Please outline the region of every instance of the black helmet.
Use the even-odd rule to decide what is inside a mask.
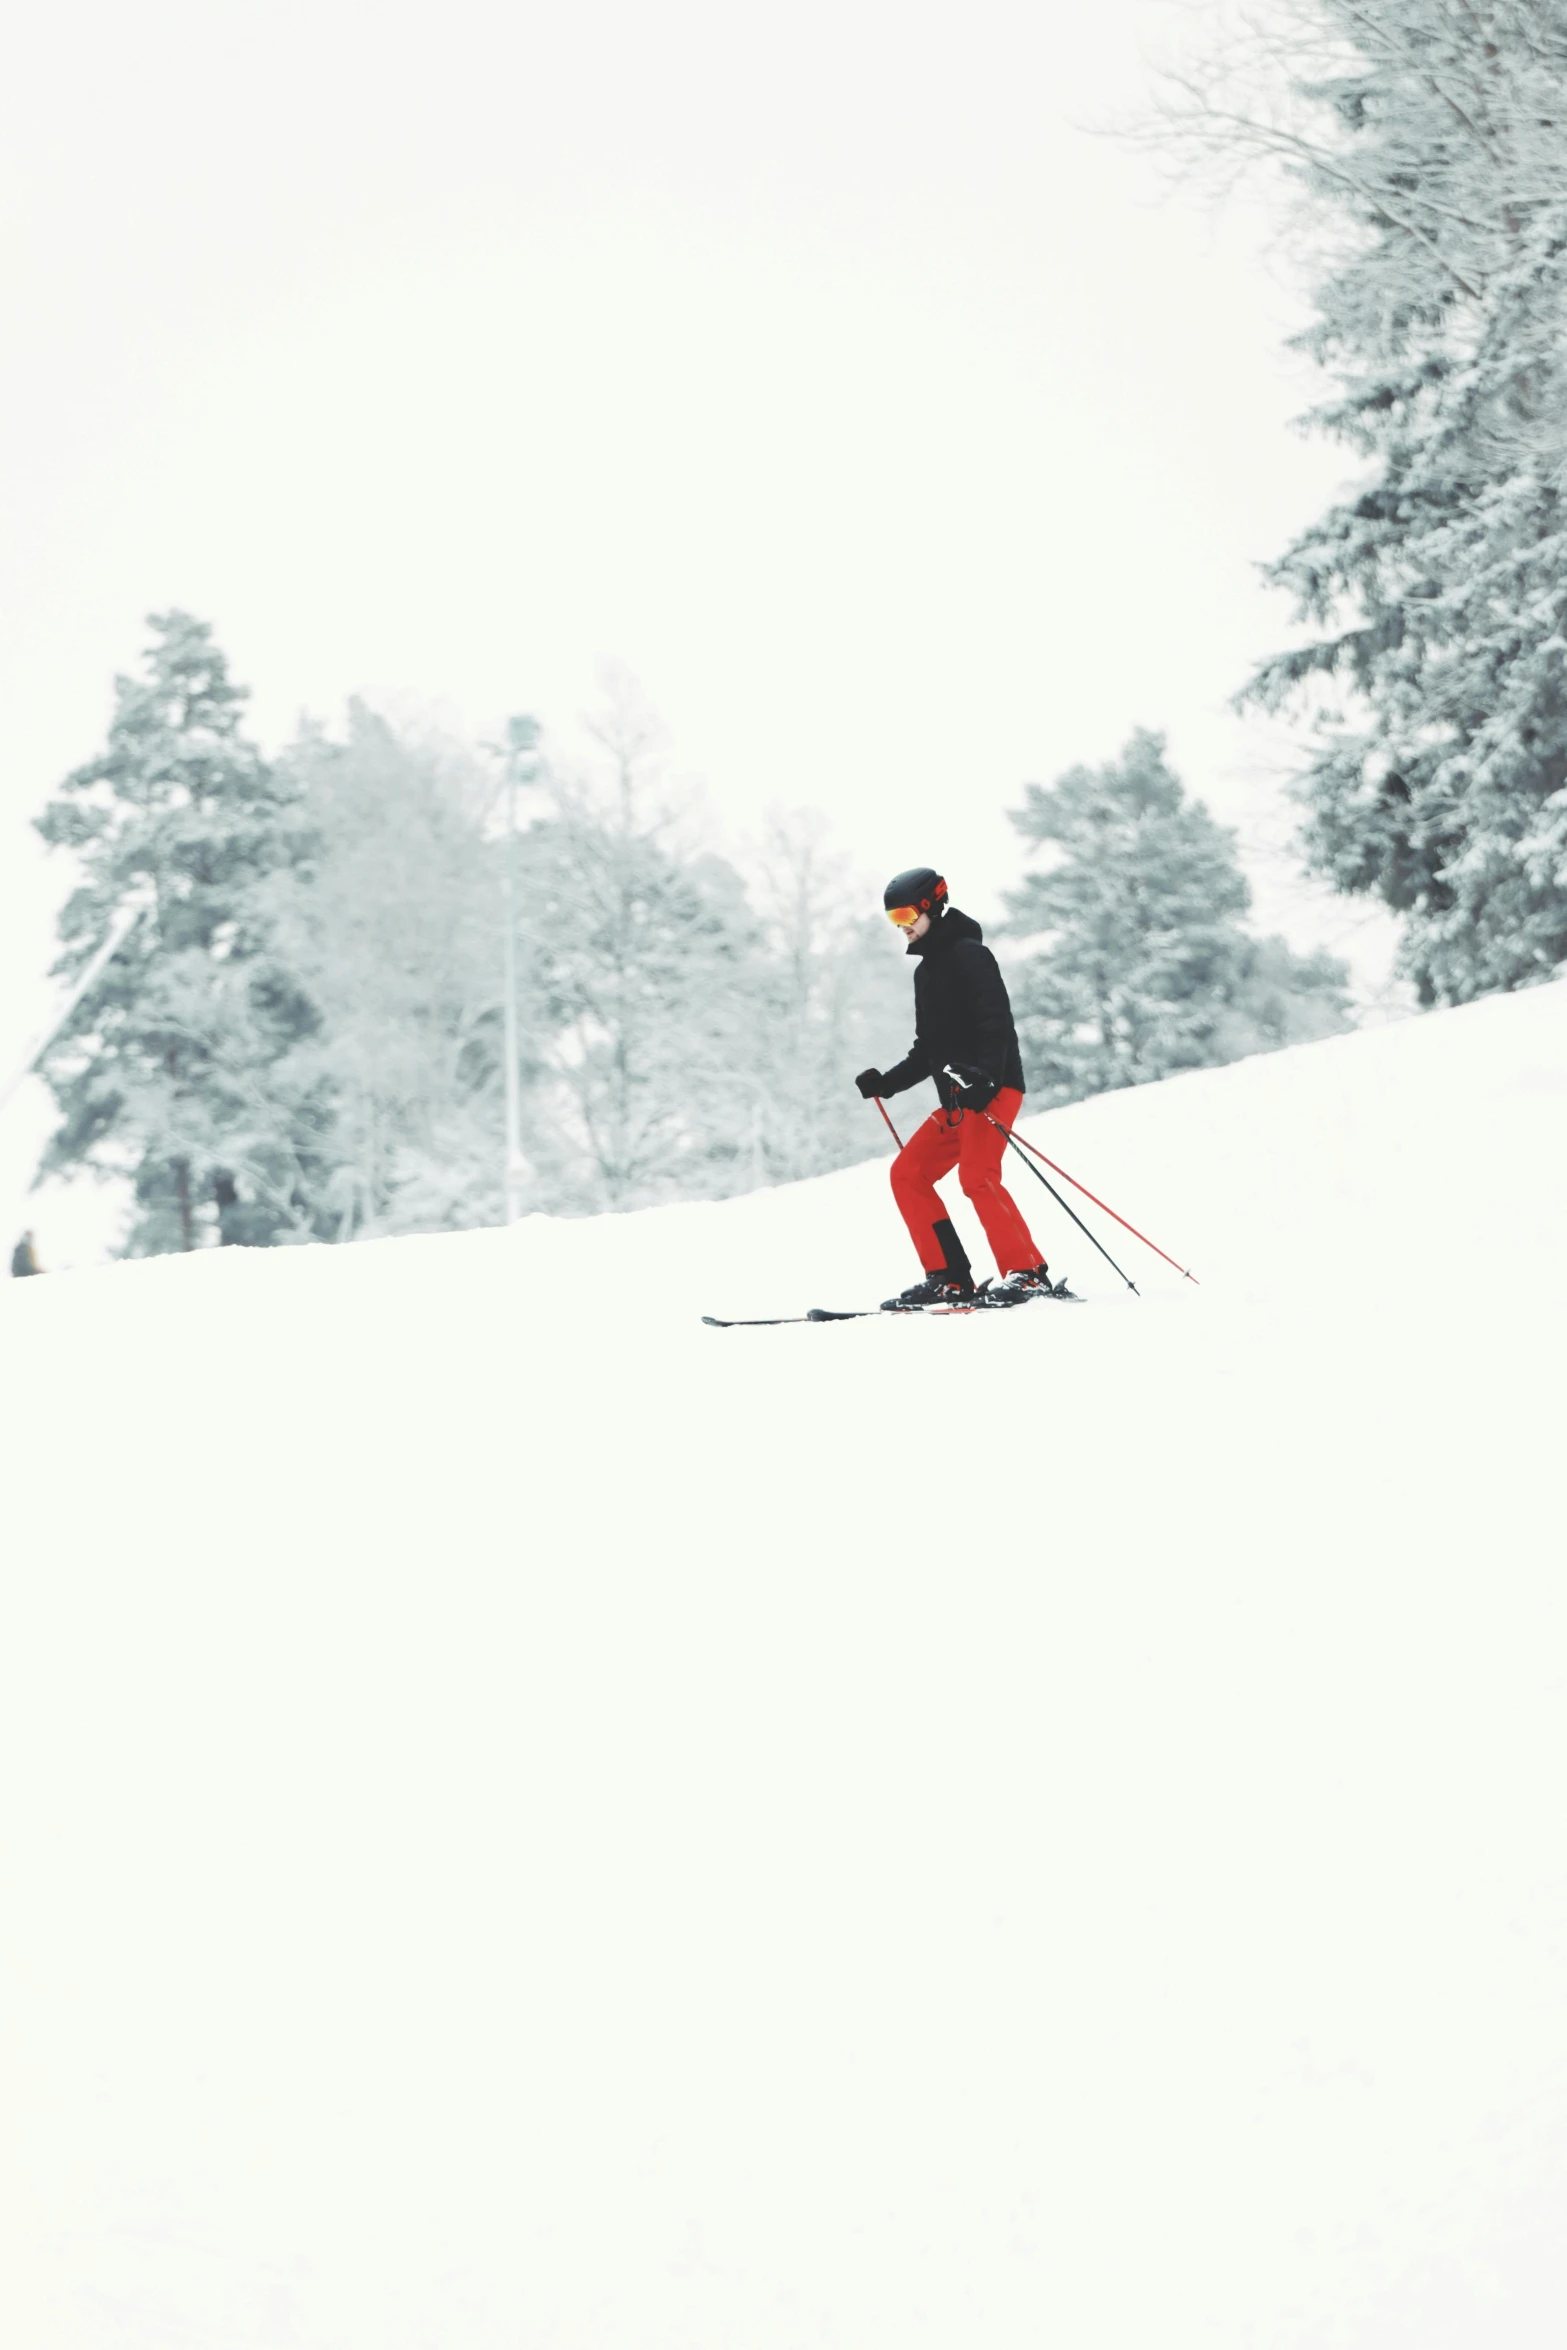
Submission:
[[[937,919],[944,910],[947,898],[947,882],[934,868],[918,867],[899,872],[886,886],[883,900],[886,911],[912,907]]]

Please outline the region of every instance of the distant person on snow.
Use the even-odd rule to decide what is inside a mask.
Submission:
[[[971,1263],[934,1186],[956,1166],[963,1191],[979,1216],[1002,1277],[984,1292],[986,1304],[1018,1305],[1050,1289],[1047,1267],[1000,1175],[1006,1137],[1020,1109],[1025,1088],[1019,1046],[1004,979],[976,921],[948,903],[947,882],[932,868],[914,868],[896,875],[883,894],[888,918],[908,937],[907,953],[918,960],[914,976],[916,1035],[910,1053],[891,1070],[866,1069],[854,1081],[866,1100],[893,1096],[924,1079],[934,1078],[941,1106],[919,1126],[891,1164],[892,1189],[926,1276],[885,1305],[886,1310],[908,1310],[975,1297]]]
[[[40,1274],[41,1268],[37,1259],[34,1233],[29,1229],[23,1233],[12,1253],[10,1267],[13,1278]]]

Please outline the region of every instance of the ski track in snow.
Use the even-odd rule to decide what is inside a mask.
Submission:
[[[1567,2330],[1567,1889],[1560,1445],[1567,989],[1558,985],[1076,1106],[1024,1130],[1199,1274],[1186,1285],[1104,1218],[1092,1221],[1145,1293],[1133,1300],[1014,1160],[1015,1193],[1089,1309],[718,1331],[698,1317],[870,1304],[908,1274],[883,1164],[729,1203],[334,1250],[206,1254],[11,1285],[0,1299],[8,1458],[0,1727],[6,1767],[0,2338],[36,2350],[796,2350],[969,2350],[1555,2345]]]

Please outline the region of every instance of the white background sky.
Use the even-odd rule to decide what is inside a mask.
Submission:
[[[214,621],[268,746],[357,693],[425,696],[477,731],[522,708],[568,734],[606,655],[631,666],[723,824],[741,831],[773,800],[818,804],[873,877],[930,858],[983,916],[1018,867],[1003,811],[1027,780],[1114,754],[1134,723],[1166,727],[1186,781],[1243,832],[1266,924],[1352,952],[1367,979],[1385,964],[1385,925],[1290,879],[1278,740],[1232,718],[1227,699],[1289,621],[1255,573],[1344,476],[1344,456],[1289,429],[1318,386],[1280,344],[1299,314],[1254,213],[1214,214],[1162,187],[1140,157],[1085,127],[1146,103],[1150,54],[1200,34],[1211,11],[1140,0],[973,0],[964,12],[877,0],[797,0],[788,10],[693,0],[415,6],[153,0],[138,9],[62,2],[11,29],[0,258],[6,328],[0,475],[4,674],[0,710],[0,1061],[40,1017],[61,875],[35,848],[25,820],[105,732],[112,671],[134,664],[148,611],[176,603]],[[8,1194],[43,1113],[26,1095],[0,1116],[0,1185]]]

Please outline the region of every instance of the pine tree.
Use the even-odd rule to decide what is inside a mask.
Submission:
[[[1198,85],[1187,133],[1227,154],[1281,160],[1297,182],[1314,256],[1316,322],[1300,343],[1340,385],[1309,421],[1365,460],[1361,485],[1304,532],[1271,569],[1314,634],[1264,665],[1248,691],[1261,705],[1302,710],[1317,728],[1317,750],[1300,783],[1310,861],[1342,890],[1377,895],[1404,918],[1403,963],[1425,1002],[1457,1000],[1550,977],[1567,956],[1567,537],[1561,420],[1567,406],[1567,18],[1553,0],[1292,0]]]
[[[1347,972],[1328,956],[1298,957],[1280,939],[1257,940],[1244,927],[1251,891],[1236,861],[1233,835],[1215,823],[1200,802],[1189,802],[1165,759],[1163,737],[1139,729],[1118,761],[1097,769],[1073,768],[1050,789],[1031,784],[1011,820],[1033,852],[1053,852],[1053,860],[1007,896],[1010,935],[1042,943],[1016,966],[1010,982],[1031,1090],[1062,1103],[1335,1031],[1348,1025]]]
[[[63,1116],[39,1173],[79,1169],[131,1178],[137,1210],[128,1253],[190,1249],[207,1237],[259,1246],[316,1232],[321,1141],[330,1114],[317,1088],[292,1085],[283,1073],[289,1052],[316,1025],[316,1010],[277,950],[265,897],[268,880],[304,852],[293,797],[240,729],[245,690],[233,683],[210,627],[176,611],[154,616],[141,679],[118,678],[106,753],[69,775],[37,824],[46,841],[75,853],[84,877],[61,913],[59,974],[80,972],[117,915],[140,895],[150,907],[78,1007],[41,1066]]]

